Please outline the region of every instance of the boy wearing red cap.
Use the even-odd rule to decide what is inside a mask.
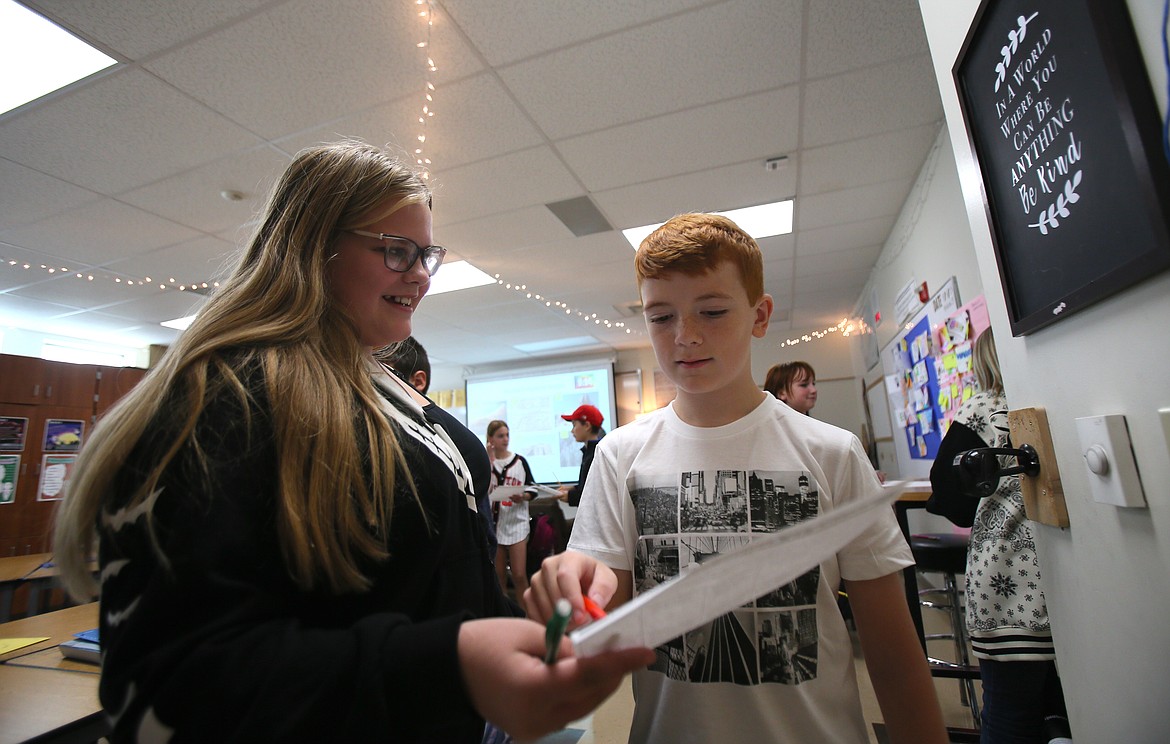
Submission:
[[[577,507],[579,503],[594,456],[597,444],[602,435],[601,427],[604,419],[599,409],[591,405],[580,405],[572,414],[563,414],[561,418],[572,423],[572,435],[577,442],[582,443],[582,458],[580,466],[578,481],[575,485],[570,487],[564,486],[560,487],[561,498],[567,501],[570,506]]]

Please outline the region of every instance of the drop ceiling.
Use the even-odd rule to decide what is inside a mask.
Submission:
[[[663,220],[678,212],[723,210],[795,197],[795,231],[763,240],[767,287],[778,307],[770,338],[831,326],[851,312],[941,126],[942,112],[919,10],[915,0],[761,0],[620,2],[463,0],[435,1],[429,50],[416,47],[425,29],[414,0],[184,0],[41,0],[25,3],[119,60],[120,65],[0,117],[0,324],[137,346],[171,343],[178,333],[157,323],[196,311],[204,297],[185,291],[124,283],[144,279],[197,285],[222,276],[262,204],[265,191],[296,151],[310,144],[347,137],[413,149],[426,76],[425,51],[435,60],[433,115],[425,130],[435,189],[435,239],[451,249],[447,261],[463,259],[523,291],[496,284],[427,298],[416,315],[415,333],[443,370],[460,372],[495,364],[528,362],[541,355],[516,349],[577,336],[591,339],[574,351],[609,352],[649,345],[639,315],[627,316],[639,298],[632,274],[632,251],[619,229]],[[613,229],[577,237],[546,205],[587,197]],[[530,292],[570,307],[570,312],[526,297]],[[780,169],[764,167],[776,156],[788,156]]]

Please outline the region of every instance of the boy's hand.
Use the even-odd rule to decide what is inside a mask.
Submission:
[[[484,717],[518,739],[534,739],[557,730],[589,713],[614,691],[625,674],[652,663],[655,653],[649,649],[630,649],[603,653],[584,659],[573,658],[571,642],[566,637],[561,640],[559,659],[554,665],[544,664],[545,628],[526,619],[493,618],[465,622],[460,627],[457,647],[463,678],[473,706]]]
[[[567,599],[573,607],[573,615],[569,626],[575,628],[590,619],[585,610],[582,596],[585,592],[601,607],[606,607],[619,587],[618,578],[612,569],[588,556],[571,550],[545,558],[538,572],[532,576],[529,589],[525,591],[523,597],[528,617],[544,624],[552,614],[556,601],[561,598]]]

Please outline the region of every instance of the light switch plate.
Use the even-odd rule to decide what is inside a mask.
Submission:
[[[1075,419],[1084,465],[1083,472],[1089,483],[1093,499],[1097,502],[1125,507],[1146,507],[1146,502],[1124,415],[1106,415]]]

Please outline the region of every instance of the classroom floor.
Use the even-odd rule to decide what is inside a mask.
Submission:
[[[573,723],[565,731],[540,739],[539,744],[626,744],[633,706],[629,677],[622,686],[589,717]],[[970,710],[960,701],[959,680],[935,678],[935,685],[946,724],[950,727],[970,729],[973,725]],[[854,653],[864,715],[869,724],[870,744],[885,744],[879,733],[882,719],[866,669],[857,638],[854,633]],[[945,633],[947,620],[941,612],[924,609],[923,614],[927,633]],[[930,655],[936,658],[950,661],[954,661],[954,649],[951,640],[928,641]],[[976,681],[976,695],[981,696],[981,689]]]

